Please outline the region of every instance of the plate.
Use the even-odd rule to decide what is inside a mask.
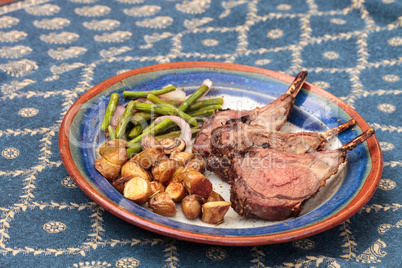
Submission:
[[[235,109],[245,109],[270,103],[286,91],[294,77],[273,71],[244,65],[210,62],[179,62],[151,66],[137,69],[110,78],[88,90],[70,107],[61,124],[59,135],[59,148],[62,161],[73,180],[90,198],[111,213],[134,225],[156,233],[188,241],[219,245],[244,246],[280,243],[304,238],[327,230],[341,223],[359,211],[373,195],[379,183],[382,171],[382,156],[378,140],[374,136],[348,154],[348,162],[326,187],[322,188],[316,196],[309,200],[300,216],[283,221],[275,222],[238,217],[232,210],[225,217],[225,223],[216,226],[205,224],[198,220],[190,221],[179,215],[172,217],[163,217],[152,212],[144,206],[137,205],[126,199],[104,178],[95,169],[96,149],[103,141],[99,129],[109,97],[114,92],[121,93],[125,90],[150,90],[160,88],[168,84],[172,84],[191,93],[207,78],[215,83],[208,96],[224,96],[226,106]],[[296,131],[300,129],[311,131],[322,131],[336,126],[353,118],[358,122],[354,127],[342,133],[332,140],[330,146],[337,147],[347,142],[367,130],[369,126],[360,115],[340,99],[310,83],[305,83],[297,97],[295,105],[285,130]],[[211,176],[215,189],[228,199],[228,185]]]

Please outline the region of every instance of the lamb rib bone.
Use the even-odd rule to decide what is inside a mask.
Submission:
[[[210,153],[210,144],[211,132],[216,128],[225,124],[230,120],[235,120],[241,118],[248,124],[255,125],[262,125],[268,130],[279,130],[286,121],[295,102],[295,97],[302,87],[307,77],[308,72],[302,71],[296,77],[286,92],[273,102],[263,107],[250,110],[245,110],[241,111],[229,109],[216,112],[212,117],[206,119],[195,139],[193,149],[206,158]]]
[[[304,202],[316,194],[320,187],[324,186],[327,179],[338,172],[339,166],[347,160],[347,152],[352,150],[374,134],[374,130],[370,129],[359,136],[336,150],[328,150],[303,154],[291,154],[279,152],[271,149],[254,148],[249,150],[241,157],[234,159],[229,174],[232,180],[231,193],[231,200],[233,209],[241,216],[250,217],[256,217],[273,221],[277,221],[284,220],[292,216],[298,216],[302,208]]]

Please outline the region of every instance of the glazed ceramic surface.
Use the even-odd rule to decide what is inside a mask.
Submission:
[[[377,139],[373,137],[348,154],[348,162],[340,168],[338,174],[332,177],[316,196],[308,201],[299,217],[279,222],[275,222],[239,217],[231,208],[225,218],[225,222],[217,226],[205,224],[199,220],[189,221],[180,212],[174,217],[165,217],[157,215],[144,206],[137,205],[126,199],[104,178],[94,169],[94,162],[97,157],[96,148],[106,140],[99,129],[110,95],[115,92],[122,94],[123,90],[149,90],[158,89],[168,84],[173,84],[178,88],[182,88],[189,94],[199,87],[206,78],[214,82],[213,89],[209,92],[208,97],[223,97],[225,101],[224,108],[239,109],[250,109],[268,104],[285,92],[294,77],[267,70],[242,65],[206,62],[187,62],[157,65],[134,70],[106,80],[88,91],[75,102],[66,115],[61,126],[59,141],[60,152],[66,168],[74,180],[86,194],[100,205],[117,216],[133,224],[157,233],[185,240],[205,243],[227,245],[253,245],[279,243],[306,237],[324,231],[337,225],[353,215],[370,199],[377,187],[382,172],[382,158]],[[367,123],[351,108],[331,94],[307,82],[296,98],[295,106],[288,121],[281,131],[323,131],[336,126],[353,118],[357,120],[357,125],[330,140],[329,148],[337,148],[368,129]],[[207,174],[216,191],[229,201],[229,185],[221,181],[214,174]]]

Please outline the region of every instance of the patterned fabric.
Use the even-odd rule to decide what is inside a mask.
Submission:
[[[401,88],[402,2],[397,0],[296,0],[249,1],[245,0],[67,0],[63,1],[39,0],[26,0],[0,7],[0,232],[0,267],[273,267],[373,267],[399,267],[402,236],[402,194],[401,181],[402,161]],[[217,61],[247,64],[295,75],[302,69],[309,71],[308,80],[336,95],[353,107],[375,128],[384,154],[384,172],[378,189],[371,201],[356,215],[333,229],[314,236],[289,243],[252,247],[224,247],[189,243],[157,235],[128,224],[107,212],[85,196],[68,175],[58,155],[57,135],[62,118],[73,102],[84,92],[103,80],[125,71],[153,64],[188,60]]]

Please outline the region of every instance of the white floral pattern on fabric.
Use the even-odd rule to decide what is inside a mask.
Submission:
[[[4,149],[1,153],[2,156],[7,159],[14,159],[18,157],[20,152],[19,151],[19,150],[13,147],[9,147],[9,148]]]
[[[45,223],[43,226],[43,230],[44,230],[49,233],[56,234],[54,233],[59,233],[65,230],[66,230],[66,225],[64,223],[57,221],[52,221]]]

